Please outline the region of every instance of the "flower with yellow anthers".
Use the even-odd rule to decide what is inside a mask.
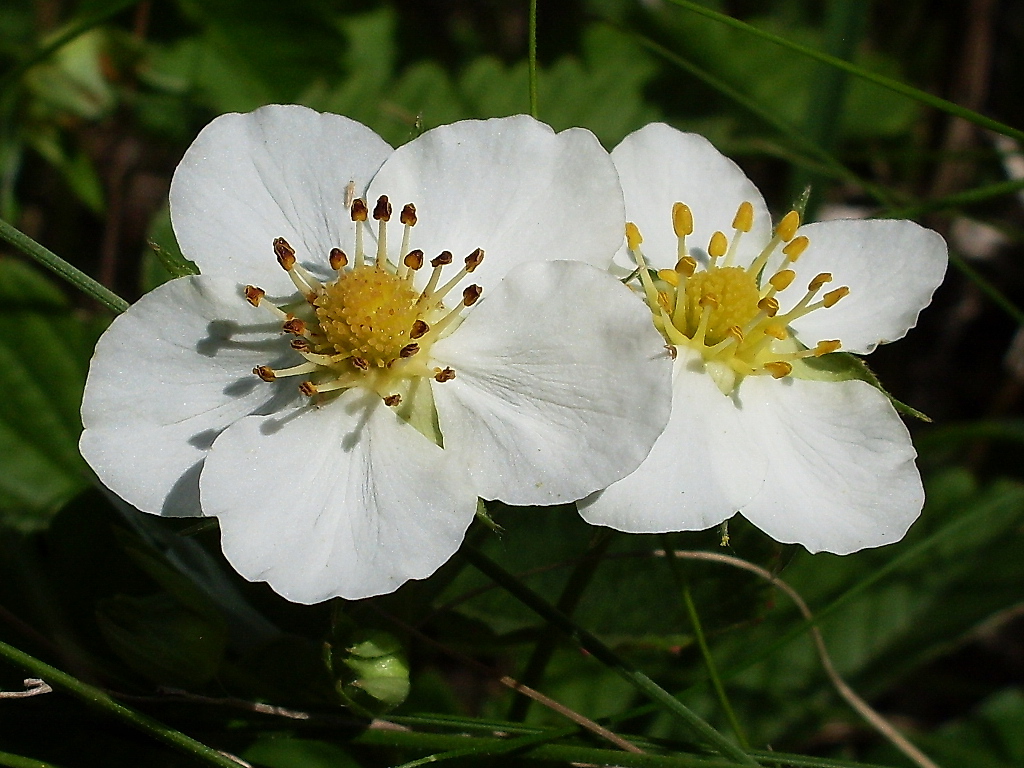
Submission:
[[[838,350],[861,354],[907,333],[943,278],[948,256],[942,237],[907,220],[841,220],[801,225],[797,212],[789,212],[774,226],[760,193],[737,166],[699,136],[654,123],[628,136],[612,153],[626,201],[626,243],[616,260],[637,272],[634,284],[650,309],[653,321],[674,355],[673,416],[648,458],[635,473],[579,504],[589,522],[635,533],[707,529],[738,512],[778,541],[803,544],[811,551],[850,552],[899,540],[921,511],[923,493],[909,434],[884,393],[864,381],[836,375],[828,356]]]
[[[570,502],[618,480],[640,465],[669,416],[671,366],[646,310],[607,269],[621,240],[622,198],[612,163],[591,133],[576,129],[558,133],[528,117],[462,122],[431,130],[395,151],[369,129],[346,118],[292,106],[269,106],[251,113],[223,115],[206,127],[186,153],[171,183],[171,215],[180,246],[203,274],[170,281],[144,297],[114,321],[97,346],[84,395],[82,453],[110,489],[143,511],[171,516],[204,514],[219,517],[224,555],[245,578],[264,581],[288,599],[308,603],[338,595],[353,599],[391,591],[409,579],[427,577],[457,549],[482,497],[520,505]]]

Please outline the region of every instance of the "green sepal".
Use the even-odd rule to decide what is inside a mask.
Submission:
[[[477,500],[476,519],[495,533],[500,534],[505,530],[490,516],[485,503],[481,498]]]
[[[853,380],[861,380],[873,386],[886,396],[898,413],[930,423],[932,419],[920,411],[900,401],[887,392],[877,377],[862,359],[846,352],[834,352],[820,357],[811,357],[793,361],[793,370],[791,375],[795,378],[811,380],[835,382]]]
[[[173,278],[178,278],[187,276],[200,275],[200,270],[196,264],[179,253],[173,252],[165,248],[153,240],[149,240],[148,244],[162,265]]]
[[[341,702],[359,714],[372,717],[385,713],[402,703],[408,696],[410,689],[410,673],[408,660],[401,642],[397,637],[383,630],[357,627],[345,616],[335,616],[332,641],[324,643],[324,661],[334,680],[334,688]]]

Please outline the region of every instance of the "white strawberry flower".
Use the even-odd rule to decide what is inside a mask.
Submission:
[[[576,129],[558,133],[528,117],[462,122],[431,130],[396,150],[356,121],[295,106],[268,106],[248,114],[221,115],[202,131],[177,168],[171,188],[172,223],[184,254],[198,264],[203,275],[176,279],[146,295],[113,322],[96,347],[84,396],[81,451],[106,486],[144,512],[167,516],[206,515],[219,517],[225,556],[240,573],[297,602],[312,603],[338,595],[354,599],[392,591],[407,580],[427,577],[456,551],[475,513],[478,496],[518,505],[570,503],[626,475],[641,463],[669,416],[670,365],[646,310],[606,269],[621,241],[622,199],[612,163],[590,132]]]
[[[808,550],[843,554],[900,540],[920,512],[924,497],[909,433],[885,395],[866,381],[828,374],[828,355],[838,350],[860,354],[905,336],[943,278],[947,263],[946,245],[940,235],[906,220],[841,220],[801,225],[796,211],[785,215],[774,228],[762,196],[740,169],[703,138],[654,123],[628,136],[612,153],[626,200],[627,243],[618,260],[630,254],[656,327],[675,354],[672,416],[664,432],[639,470],[579,504],[588,522],[630,532],[661,532],[707,529],[738,512],[778,541],[803,544]]]

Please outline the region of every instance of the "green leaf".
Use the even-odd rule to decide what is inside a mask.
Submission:
[[[257,765],[269,768],[359,768],[359,763],[340,747],[323,741],[295,738],[288,736],[264,735],[241,754],[243,758]]]
[[[130,667],[154,682],[188,688],[200,687],[213,678],[222,663],[227,641],[227,632],[223,623],[184,607],[174,596],[164,593],[140,598],[121,595],[100,602],[97,607],[97,623],[111,647]]]
[[[57,510],[87,485],[87,469],[76,448],[81,428],[79,410],[89,357],[100,329],[74,317],[62,293],[35,269],[14,259],[0,259],[0,318],[8,331],[0,340],[0,388],[5,394],[0,400],[0,455],[4,456],[4,471],[0,473],[0,522],[27,531],[44,528]]]

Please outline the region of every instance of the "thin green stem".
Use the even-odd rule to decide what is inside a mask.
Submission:
[[[537,33],[537,12],[538,0],[530,0],[529,14],[528,47],[529,96],[530,100],[530,115],[539,120],[538,93]]]
[[[1024,325],[1024,311],[1019,308],[963,258],[954,252],[949,252],[950,263],[970,280],[995,304],[1014,319],[1019,324]]]
[[[471,547],[464,547],[459,551],[471,564],[543,618],[564,632],[597,660],[606,665],[634,686],[637,690],[683,722],[701,739],[718,751],[741,765],[750,766],[758,765],[743,749],[721,734],[695,713],[658,685],[645,674],[628,663],[597,638],[577,624],[510,573],[479,551]]]
[[[673,555],[675,550],[668,534],[662,536],[663,544],[666,554],[666,561],[682,594],[684,602],[705,667],[720,704],[741,747],[745,750],[750,750],[749,742],[728,697],[706,640],[701,621],[692,594],[686,566]]]
[[[842,59],[794,42],[688,0],[669,0],[672,4],[740,30],[841,70],[952,115],[966,120],[979,126],[1024,142],[1024,132],[949,101],[885,76],[870,71]]]
[[[7,768],[58,768],[49,763],[4,752],[0,752],[0,766]]]
[[[45,681],[55,688],[63,690],[90,705],[94,706],[133,727],[203,762],[223,768],[238,768],[239,763],[218,751],[195,740],[190,737],[122,704],[103,691],[85,683],[8,644],[0,642],[0,656],[16,666]]]
[[[129,307],[129,303],[98,282],[52,252],[8,223],[0,219],[0,238],[6,241],[25,254],[31,257],[117,314],[123,312]]]
[[[612,540],[610,530],[604,529],[599,532],[587,551],[577,564],[571,573],[555,607],[566,615],[571,617],[598,567]],[[559,634],[558,628],[549,623],[545,628],[535,647],[519,680],[522,684],[531,688],[537,688],[554,652]],[[532,699],[518,694],[513,701],[508,719],[514,721],[525,720]]]
[[[1021,191],[1024,187],[1024,179],[1016,179],[975,188],[902,208],[892,209],[887,215],[900,218],[917,218],[927,213],[949,209],[957,209],[988,201],[995,198]]]
[[[70,21],[59,34],[44,46],[17,64],[0,78],[0,92],[6,91],[12,83],[31,67],[43,61],[75,38],[113,16],[139,2],[141,0],[114,0],[110,5],[92,13],[85,14],[81,18]]]

